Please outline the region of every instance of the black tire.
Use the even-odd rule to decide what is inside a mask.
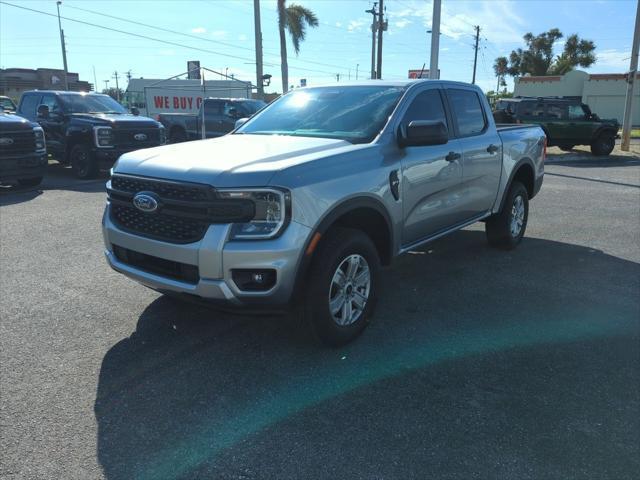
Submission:
[[[178,143],[185,142],[187,139],[186,133],[183,129],[179,128],[173,128],[170,132],[169,143],[173,144],[174,143]]]
[[[570,144],[563,144],[559,145],[559,148],[564,151],[571,151],[574,147],[576,145]]]
[[[326,345],[335,346],[343,345],[355,339],[367,326],[375,308],[380,267],[379,255],[372,241],[366,234],[359,230],[338,227],[330,230],[325,236],[314,256],[307,278],[308,284],[305,294],[303,310],[306,318],[317,338]],[[338,289],[333,279],[338,275],[338,269],[348,274],[351,259],[356,259],[358,266],[351,277],[347,275],[343,277],[345,281],[344,288]],[[357,280],[365,271],[368,266],[369,278],[368,294],[364,303],[362,299],[367,289],[359,285]],[[334,298],[339,306],[339,297],[343,298],[342,308],[337,308],[335,316],[347,319],[342,326],[331,311],[329,299]],[[353,317],[345,317],[347,309],[353,313]]]
[[[591,151],[593,155],[600,156],[606,156],[610,154],[613,150],[615,146],[615,135],[610,132],[603,132],[597,136],[595,140],[591,143]]]
[[[32,187],[39,186],[43,179],[42,175],[38,177],[29,178],[23,179],[18,179],[18,183],[20,186],[27,187]]]
[[[75,144],[72,148],[69,154],[69,159],[75,176],[80,179],[88,179],[97,176],[99,169],[99,165],[97,161],[93,156],[90,148],[85,144]]]
[[[525,233],[528,219],[528,193],[522,182],[514,181],[510,188],[501,211],[499,213],[489,217],[485,223],[485,230],[489,244],[494,247],[509,250],[515,248],[521,241]],[[520,210],[519,205],[523,208],[519,230],[512,229],[512,224],[515,214]]]

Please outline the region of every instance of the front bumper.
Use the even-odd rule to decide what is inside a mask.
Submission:
[[[24,179],[44,176],[48,161],[46,153],[30,153],[3,157],[0,161],[0,180],[6,181],[7,180]]]
[[[228,241],[231,224],[211,224],[201,241],[188,244],[176,244],[150,239],[120,230],[110,219],[108,204],[103,217],[103,234],[105,245],[105,255],[108,263],[115,270],[150,288],[163,292],[187,295],[222,305],[242,307],[283,306],[289,302],[293,291],[296,274],[306,240],[312,229],[292,221],[280,237],[269,240],[243,241]],[[114,254],[114,245],[120,247],[169,261],[198,267],[199,277],[196,283],[190,283],[147,271],[123,262]],[[267,291],[242,291],[234,283],[231,272],[235,269],[249,269],[253,270],[272,269],[276,271],[276,284]]]

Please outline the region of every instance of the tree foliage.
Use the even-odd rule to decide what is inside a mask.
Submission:
[[[121,100],[125,98],[125,93],[123,89],[117,89],[114,87],[110,87],[106,89],[103,89],[101,93],[108,95],[114,99],[114,100],[118,100],[123,101]]]
[[[278,0],[277,4],[278,12],[278,22],[280,41],[282,85],[284,94],[288,89],[288,68],[287,55],[286,36],[285,31],[288,31],[296,54],[299,55],[300,46],[301,42],[306,38],[307,26],[314,28],[319,25],[318,19],[314,12],[303,6],[296,4],[286,5],[286,0]]]
[[[596,46],[593,41],[582,39],[576,34],[569,35],[564,45],[563,52],[559,55],[554,57],[554,44],[564,36],[559,29],[555,28],[537,35],[528,33],[523,36],[526,45],[525,49],[519,48],[512,51],[509,56],[506,74],[513,76],[521,76],[527,74],[536,76],[553,75],[562,75],[578,66],[587,68],[596,62],[595,53]],[[502,68],[504,57],[498,57],[494,66],[494,72],[499,76],[497,68],[498,60]]]

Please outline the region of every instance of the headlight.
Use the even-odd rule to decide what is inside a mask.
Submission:
[[[221,190],[217,193],[224,199],[238,199],[251,200],[255,207],[255,216],[250,222],[233,224],[230,239],[235,240],[266,239],[275,237],[287,226],[291,215],[291,197],[288,191],[273,189],[256,189],[252,190]]]
[[[112,148],[114,145],[112,127],[107,127],[100,126],[92,128],[94,131],[95,143],[98,148]]]
[[[46,145],[44,132],[42,128],[38,127],[37,127],[35,128],[34,129],[35,139],[35,143],[36,151],[45,151],[46,149]]]

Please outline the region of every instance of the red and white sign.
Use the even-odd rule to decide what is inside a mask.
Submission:
[[[411,79],[428,79],[429,77],[430,70],[428,69],[418,69],[416,70],[409,70],[408,73],[408,78]],[[438,74],[436,78],[440,79],[440,72],[438,69]]]
[[[203,99],[203,92],[189,91],[178,89],[154,88],[147,88],[145,91],[145,101],[148,115],[154,116],[161,113],[185,113],[194,114],[198,112]]]

